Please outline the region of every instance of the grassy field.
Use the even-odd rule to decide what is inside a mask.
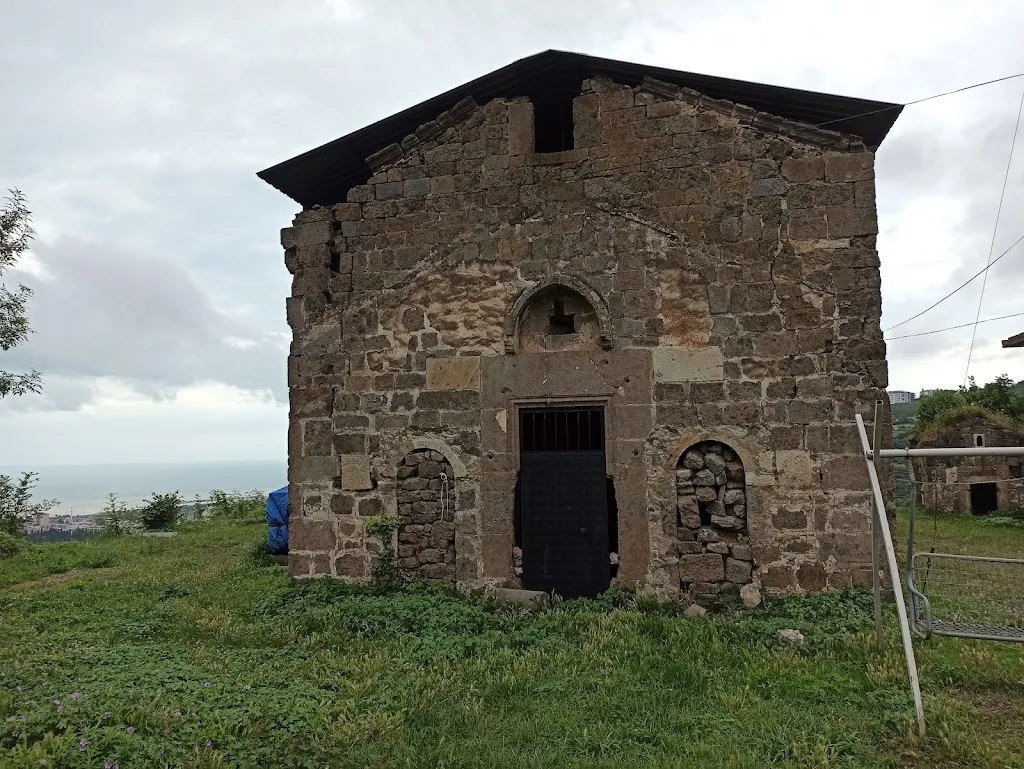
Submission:
[[[387,593],[323,582],[296,583],[252,553],[265,528],[230,521],[188,525],[168,540],[136,537],[39,546],[0,563],[0,767],[23,767],[186,767],[1024,767],[1024,650],[1009,645],[937,639],[917,644],[930,733],[926,741],[917,740],[894,617],[883,649],[872,647],[870,594],[855,592],[773,603],[755,611],[725,609],[702,618],[685,619],[676,607],[650,606],[622,594],[563,604],[535,614],[493,609],[477,601],[422,587]],[[979,526],[969,519],[941,527],[952,540],[1007,553],[1024,551],[1024,529]],[[808,642],[798,651],[777,645],[775,631],[786,626],[803,630]]]

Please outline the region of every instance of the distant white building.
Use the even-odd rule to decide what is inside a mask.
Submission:
[[[922,398],[927,397],[934,394],[934,393],[938,392],[938,389],[924,389],[920,391],[918,398]]]
[[[913,403],[916,399],[914,392],[899,390],[887,390],[891,404],[904,404]]]

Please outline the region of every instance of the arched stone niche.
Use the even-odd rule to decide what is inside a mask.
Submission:
[[[677,532],[680,588],[696,596],[711,596],[746,584],[752,581],[753,558],[748,535],[746,482],[743,461],[735,450],[726,444],[716,440],[703,440],[690,446],[679,455],[675,468]]]
[[[430,448],[420,448],[411,451],[405,455],[396,470],[396,491],[398,515],[401,520],[398,536],[398,567],[400,576],[454,582],[456,576],[455,519],[456,503],[455,472],[443,454]]]
[[[606,306],[598,293],[580,280],[564,275],[556,275],[521,293],[507,316],[504,331],[505,353],[592,349],[611,349],[610,317]]]

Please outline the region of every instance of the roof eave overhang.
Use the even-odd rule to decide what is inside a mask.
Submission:
[[[257,176],[306,208],[343,202],[348,189],[371,176],[364,158],[397,141],[470,95],[481,103],[503,96],[523,96],[556,82],[604,76],[627,85],[639,85],[646,76],[698,91],[710,97],[732,101],[758,110],[812,125],[826,124],[828,129],[860,137],[869,148],[877,148],[901,112],[903,105],[833,95],[659,68],[550,49],[517,61],[327,143],[258,172]]]

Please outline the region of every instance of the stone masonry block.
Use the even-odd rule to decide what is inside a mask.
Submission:
[[[289,522],[289,549],[297,551],[308,551],[327,552],[335,549],[336,539],[332,521],[311,520],[304,518],[295,518]]]
[[[289,462],[289,481],[295,483],[311,482],[316,483],[328,483],[337,475],[337,461],[334,457],[323,456],[300,457],[292,455]]]
[[[372,480],[370,474],[370,456],[365,454],[350,454],[340,456],[342,490],[367,490],[372,488]]]
[[[685,583],[696,582],[716,582],[725,579],[724,557],[714,553],[684,555],[679,557],[679,573],[680,581]]]
[[[792,182],[806,182],[823,180],[825,174],[824,159],[818,154],[807,154],[809,155],[787,157],[782,163],[781,170],[783,177]]]
[[[812,480],[812,470],[810,457],[807,451],[799,450],[784,450],[776,452],[776,471],[780,485],[804,487],[810,485]]]
[[[334,232],[332,223],[328,221],[319,221],[281,229],[281,245],[286,249],[299,246],[307,246],[328,243],[332,240]]]
[[[824,169],[826,181],[843,182],[850,182],[874,179],[874,155],[870,152],[854,152],[852,153],[827,153],[824,159]]]
[[[533,104],[529,102],[516,102],[508,105],[509,137],[509,155],[528,155],[534,153],[534,113]]]
[[[670,382],[674,383],[696,381],[703,382],[720,381],[724,380],[724,359],[721,349],[717,347],[710,347],[696,350],[676,347],[660,347],[653,351],[654,378],[656,382]]]
[[[478,390],[480,386],[480,360],[478,356],[460,358],[427,358],[426,389],[431,390]]]
[[[869,235],[876,235],[878,231],[877,215],[874,208],[854,208],[848,205],[827,206],[828,224],[828,235],[829,239],[835,239]]]

